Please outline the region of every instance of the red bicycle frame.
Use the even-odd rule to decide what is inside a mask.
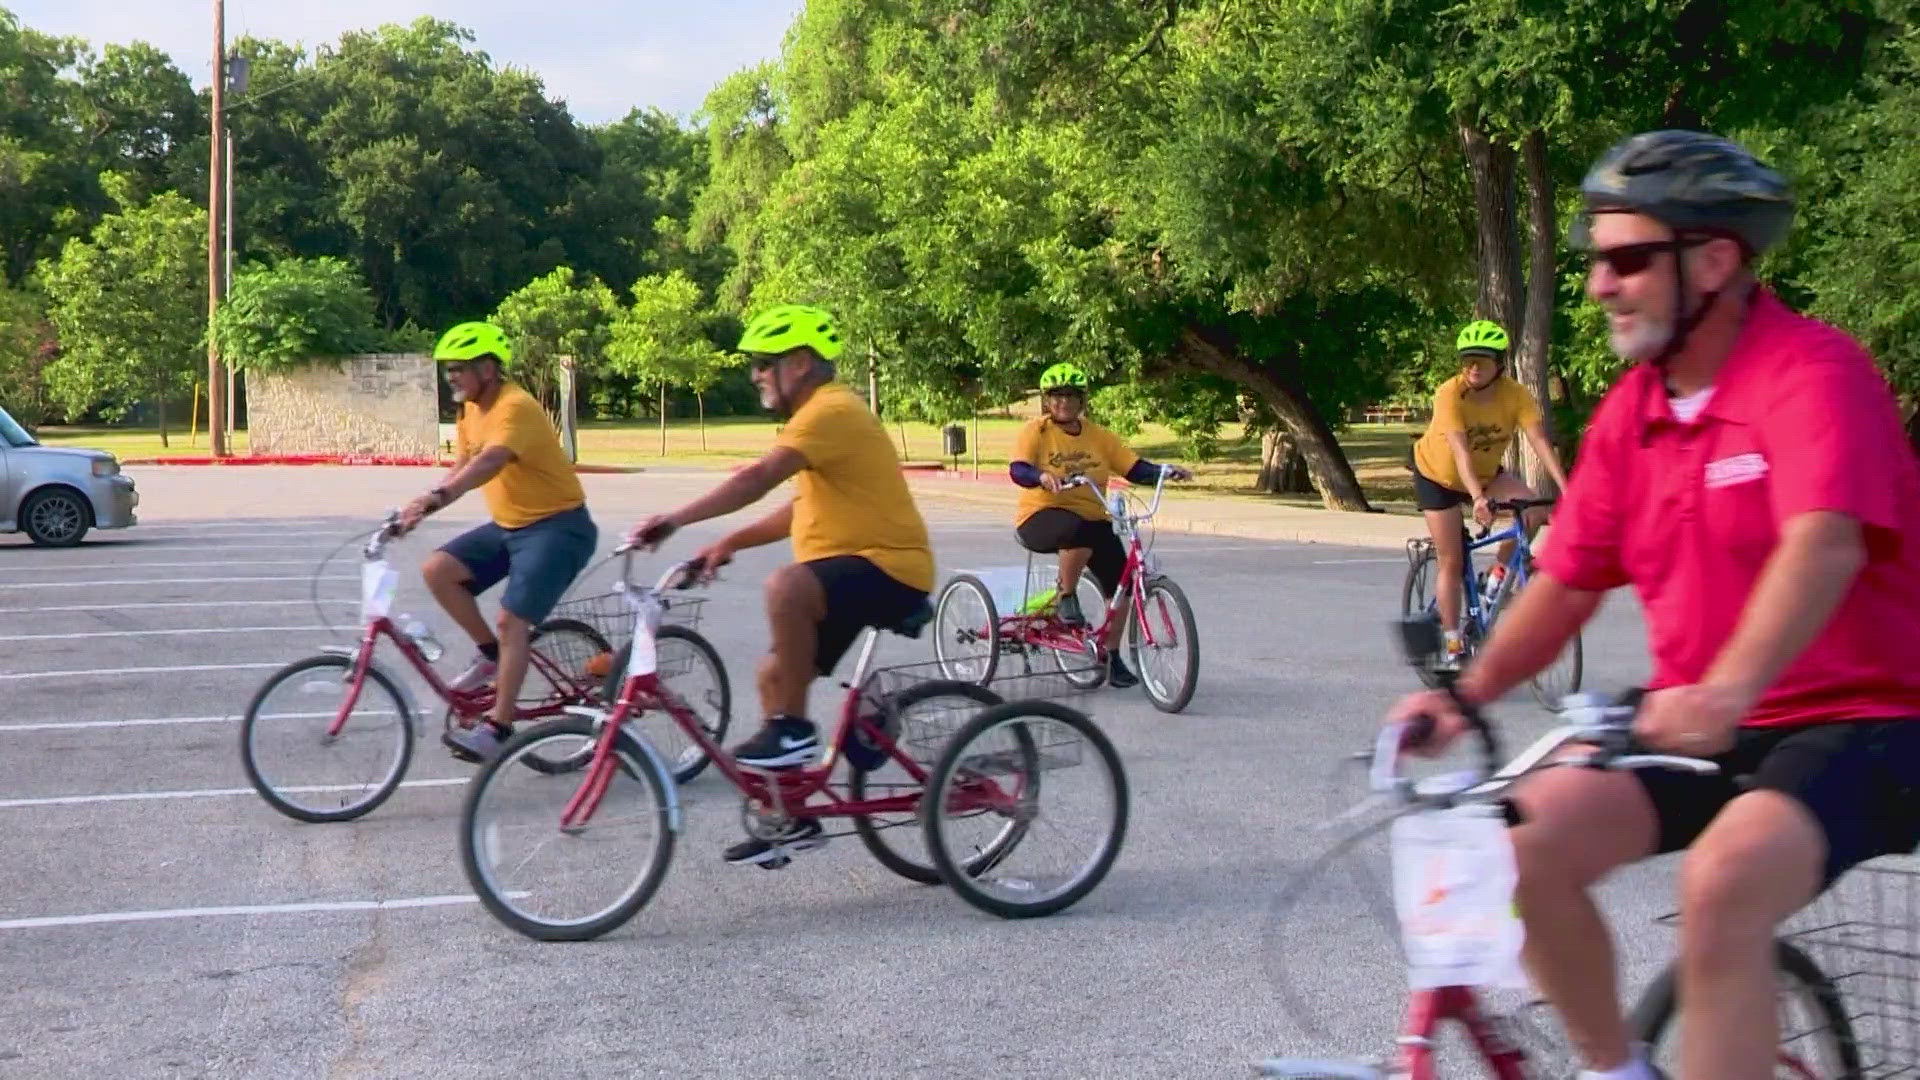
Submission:
[[[856,726],[923,787],[929,775],[872,716],[861,714],[862,686],[880,631],[869,630],[832,735],[817,763],[800,768],[770,772],[743,769],[713,740],[690,707],[654,673],[628,676],[598,738],[585,781],[562,813],[562,829],[574,829],[586,825],[609,785],[614,771],[613,748],[619,731],[627,720],[652,708],[665,712],[744,796],[757,805],[812,816],[857,816],[910,813],[917,808],[923,792],[854,800],[829,783],[844,737]],[[1018,805],[1020,791],[1007,792],[991,778],[976,777],[968,779],[955,793],[955,812],[989,809],[1007,811]],[[825,804],[809,804],[815,796],[824,796]]]
[[[1148,618],[1145,601],[1146,585],[1145,561],[1138,535],[1130,537],[1121,577],[1122,585],[1104,609],[1105,615],[1097,628],[1069,626],[1060,620],[1056,612],[1005,615],[999,618],[999,633],[1002,638],[1031,647],[1091,653],[1096,659],[1103,656],[1114,619],[1130,617],[1136,619],[1147,645],[1161,645]],[[1166,633],[1170,637],[1172,624],[1162,600],[1162,617],[1168,619]],[[1127,607],[1123,610],[1120,600],[1126,597]]]
[[[380,638],[390,639],[438,697],[459,715],[465,717],[485,715],[495,703],[495,691],[491,685],[471,690],[455,690],[448,687],[414,641],[400,632],[389,617],[382,615],[369,619],[353,657],[351,687],[327,732],[329,738],[337,736],[344,727],[362,689]],[[572,687],[584,701],[589,693],[536,648],[529,648],[529,670],[538,670],[554,687]],[[516,719],[541,719],[562,714],[567,703],[563,700],[548,704],[517,707]]]
[[[1472,987],[1449,986],[1412,992],[1403,1033],[1399,1040],[1399,1060],[1396,1075],[1403,1074],[1413,1080],[1434,1080],[1436,1075],[1433,1054],[1434,1039],[1441,1021],[1455,1021],[1464,1027],[1492,1074],[1500,1080],[1527,1080],[1525,1053],[1501,1033],[1499,1023],[1488,1018],[1482,1011]]]

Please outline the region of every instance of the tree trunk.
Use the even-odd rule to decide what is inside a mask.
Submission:
[[[699,416],[699,425],[702,452],[708,449],[704,418],[704,393],[696,390],[696,397]]]
[[[1520,328],[1523,299],[1516,202],[1516,156],[1512,147],[1491,141],[1486,132],[1464,116],[1458,122],[1460,136],[1472,175],[1477,211],[1477,248],[1479,268],[1476,314],[1499,322],[1512,335]]]
[[[667,457],[667,388],[664,382],[660,385],[659,398],[660,456]]]
[[[1253,364],[1233,351],[1211,341],[1190,326],[1181,330],[1179,349],[1189,363],[1244,387],[1255,394],[1273,411],[1304,458],[1305,467],[1328,509],[1364,512],[1371,510],[1348,460],[1333,435],[1330,427],[1293,380],[1264,366]]]
[[[1269,429],[1262,435],[1262,463],[1255,485],[1257,491],[1267,494],[1312,494],[1313,488],[1306,467],[1305,458],[1294,441],[1281,430]]]
[[[1550,440],[1554,430],[1549,381],[1549,360],[1557,278],[1557,217],[1552,179],[1548,167],[1546,137],[1541,129],[1530,132],[1523,143],[1531,238],[1523,325],[1514,357],[1514,377],[1531,392],[1541,408]],[[1525,437],[1518,440],[1520,473],[1537,494],[1551,499],[1556,493],[1549,473]]]
[[[156,393],[157,411],[157,419],[161,444],[163,449],[169,448],[166,407],[166,396],[163,389]]]

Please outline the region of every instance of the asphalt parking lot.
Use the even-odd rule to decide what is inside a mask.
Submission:
[[[1157,713],[1138,691],[1104,691],[1085,703],[1121,751],[1131,788],[1131,831],[1110,877],[1078,906],[1044,920],[1000,921],[945,892],[895,878],[848,837],[775,872],[723,865],[719,851],[739,837],[738,798],[711,769],[683,792],[688,816],[668,879],[650,906],[624,928],[592,944],[536,944],[495,923],[469,896],[454,838],[466,767],[438,747],[438,710],[424,718],[408,785],[366,819],[305,826],[274,813],[249,788],[239,760],[237,716],[263,678],[353,624],[358,568],[351,549],[327,567],[318,611],[308,592],[321,557],[430,475],[421,470],[140,470],[143,524],[57,552],[0,537],[0,978],[0,1076],[227,1077],[568,1076],[1241,1076],[1272,1052],[1371,1053],[1386,1049],[1403,981],[1361,898],[1328,891],[1278,929],[1272,903],[1282,881],[1314,852],[1335,759],[1364,745],[1384,708],[1413,682],[1389,643],[1405,564],[1392,551],[1161,534],[1156,549],[1197,610],[1203,654],[1199,692],[1183,715]],[[766,640],[758,582],[788,556],[783,544],[745,554],[712,592],[701,628],[723,655],[735,690],[735,733],[753,726],[752,667]],[[1622,874],[1606,890],[1628,956],[1627,994],[1650,975],[1672,939],[1651,920],[1668,906],[1671,865],[1657,863]],[[1020,562],[1003,512],[928,499],[940,571]],[[679,500],[715,477],[664,473],[589,479],[604,550],[643,511]],[[1625,595],[1610,600],[1587,637],[1588,688],[1629,686],[1647,670],[1636,610]],[[1341,1001],[1327,1038],[1312,1041],[1283,1012],[1271,972],[1278,948],[1293,972],[1337,971],[1363,993]],[[403,570],[481,513],[476,496],[391,552]],[[1522,692],[1500,710],[1516,737],[1542,730],[1545,716]],[[882,648],[893,663],[930,659],[929,645],[890,637]],[[469,656],[444,617],[434,618],[451,669]],[[432,604],[410,573],[398,607],[425,615]],[[710,522],[673,541],[684,552],[724,527]],[[815,686],[815,714],[829,711],[825,683]]]

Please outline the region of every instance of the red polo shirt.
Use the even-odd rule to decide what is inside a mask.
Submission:
[[[1870,560],[1825,629],[1765,693],[1745,724],[1759,726],[1920,715],[1920,474],[1888,385],[1863,348],[1840,330],[1790,311],[1770,291],[1758,290],[1741,335],[1715,380],[1713,394],[1693,424],[1673,415],[1659,373],[1646,363],[1634,366],[1605,397],[1594,417],[1541,557],[1542,570],[1574,588],[1599,592],[1632,583],[1646,608],[1654,670],[1650,688],[1696,684],[1729,641],[1787,519],[1812,511],[1840,511],[1863,523]]]

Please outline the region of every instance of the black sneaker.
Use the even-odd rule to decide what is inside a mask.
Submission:
[[[1118,689],[1125,689],[1138,685],[1139,680],[1127,667],[1117,652],[1110,654],[1109,665],[1108,681],[1111,686]]]
[[[1070,627],[1083,627],[1088,625],[1076,595],[1063,595],[1058,599],[1056,608],[1057,616],[1062,623]]]
[[[781,716],[769,720],[755,736],[733,748],[732,753],[736,762],[743,766],[767,769],[790,768],[811,763],[819,750],[819,741],[815,724],[802,718]]]
[[[737,865],[783,865],[790,854],[822,847],[827,843],[820,821],[813,818],[797,818],[776,839],[750,839],[727,848],[722,855],[727,863]]]

